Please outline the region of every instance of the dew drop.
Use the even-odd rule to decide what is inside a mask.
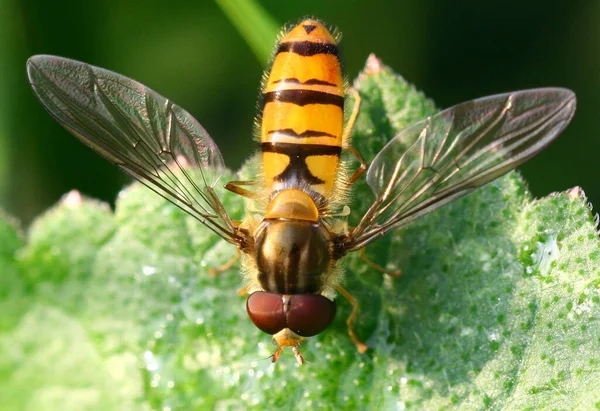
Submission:
[[[497,341],[500,339],[500,335],[498,331],[490,331],[488,334],[488,339],[491,341]]]
[[[146,365],[146,369],[149,371],[155,371],[159,369],[159,364],[156,358],[152,352],[147,350],[148,351],[145,351],[143,355],[143,359]]]
[[[558,247],[556,234],[551,234],[553,235],[549,235],[545,242],[537,242],[537,246],[532,256],[534,263],[539,270],[541,274],[545,276],[548,275],[552,262],[558,259],[560,253]]]

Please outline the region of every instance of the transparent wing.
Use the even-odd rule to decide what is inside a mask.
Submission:
[[[211,168],[224,168],[223,159],[217,147],[203,127],[188,112],[136,81],[112,72],[80,62],[55,56],[38,55],[30,58],[27,63],[28,77],[35,94],[52,116],[72,134],[103,157],[116,165],[151,189],[187,212],[228,241],[233,242],[236,235],[234,227],[213,190],[214,181],[207,181],[206,169]],[[200,181],[193,181],[189,168],[199,169]]]
[[[556,88],[545,88],[520,91],[482,98],[457,105],[425,119],[403,130],[380,151],[370,165],[367,174],[367,182],[375,194],[375,202],[349,236],[345,247],[347,252],[359,249],[390,230],[400,227],[462,196],[512,170],[535,155],[555,139],[570,121],[575,111],[576,101],[574,93],[569,90]],[[406,149],[406,141],[414,142]]]

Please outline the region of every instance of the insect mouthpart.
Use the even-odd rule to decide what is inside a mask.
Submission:
[[[279,354],[285,346],[292,346],[298,363],[303,363],[303,359],[296,347],[302,341],[303,337],[310,337],[318,334],[325,330],[335,318],[336,310],[336,302],[318,294],[298,294],[288,295],[259,291],[250,295],[247,301],[247,311],[250,318],[257,328],[266,333],[271,334],[278,348],[273,357],[273,362],[277,361]]]

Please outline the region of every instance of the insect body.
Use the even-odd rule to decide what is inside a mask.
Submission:
[[[407,127],[391,140],[370,163],[365,179],[375,195],[372,204],[355,228],[350,228],[334,214],[345,201],[351,184],[364,172],[363,166],[348,178],[341,153],[345,150],[363,160],[350,144],[349,136],[357,111],[357,105],[344,126],[344,89],[336,38],[319,20],[307,19],[289,29],[276,46],[276,53],[262,92],[263,107],[260,134],[263,173],[253,182],[230,182],[225,187],[258,203],[260,212],[250,212],[242,223],[232,221],[214,191],[215,182],[209,179],[207,169],[224,167],[220,152],[210,137],[189,113],[141,84],[123,76],[84,63],[53,56],[32,56],[26,67],[35,94],[57,121],[85,144],[182,209],[243,252],[248,314],[259,329],[273,335],[278,348],[272,358],[275,362],[284,346],[291,346],[300,364],[304,361],[297,348],[303,338],[319,334],[331,323],[336,313],[335,291],[354,301],[340,285],[342,277],[336,262],[349,252],[359,250],[377,238],[468,193],[522,164],[552,142],[567,125],[575,111],[575,96],[571,91],[557,88],[525,90],[478,99],[455,106]],[[354,335],[350,323],[348,332],[361,351],[365,347]],[[199,171],[200,181],[191,178],[189,167]],[[259,187],[254,191],[244,189],[245,185]]]
[[[320,21],[306,19],[284,35],[277,47],[270,72],[265,82],[262,96],[263,106],[260,133],[265,185],[269,193],[267,206],[263,221],[254,232],[254,258],[249,259],[249,265],[255,270],[257,283],[251,285],[251,289],[258,289],[248,298],[247,307],[250,318],[262,330],[272,334],[279,347],[290,345],[295,348],[300,338],[318,334],[326,328],[335,316],[335,303],[332,299],[335,292],[334,239],[336,234],[326,227],[322,218],[330,209],[330,201],[343,185],[339,180],[340,155],[347,136],[343,136],[344,116],[344,88],[336,39]],[[297,358],[301,361],[301,355],[295,350]]]

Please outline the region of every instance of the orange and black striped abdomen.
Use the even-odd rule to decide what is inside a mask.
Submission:
[[[319,21],[310,19],[302,22],[289,31],[278,44],[272,67],[263,91],[263,108],[261,128],[261,138],[266,185],[269,190],[298,187],[311,190],[327,198],[331,196],[338,170],[342,145],[344,89],[337,43],[330,31]]]

